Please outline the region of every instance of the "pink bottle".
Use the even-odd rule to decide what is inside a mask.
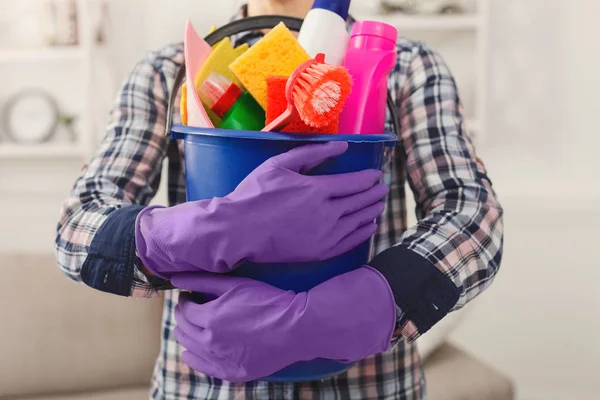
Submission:
[[[344,66],[348,69],[354,80],[352,92],[346,103],[340,118],[339,133],[358,134],[379,134],[384,133],[386,116],[386,102],[388,90],[387,80],[396,63],[397,52],[396,48],[398,32],[396,28],[384,23],[373,21],[362,21],[354,24],[349,47],[345,59]]]

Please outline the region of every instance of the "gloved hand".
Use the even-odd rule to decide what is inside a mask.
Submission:
[[[324,358],[347,362],[353,362],[387,350],[390,345],[396,322],[396,311],[394,297],[387,281],[379,272],[369,267],[364,267],[332,279],[304,293],[285,291],[251,279],[209,274],[184,274],[175,276],[171,282],[177,287],[203,293],[217,298],[204,304],[193,303],[188,293],[181,293],[175,312],[177,326],[174,332],[176,339],[187,351],[183,353],[183,361],[195,370],[213,377],[235,382],[245,382],[268,376],[296,362]]]
[[[374,170],[327,176],[308,176],[302,174],[328,159],[343,154],[349,145],[344,142],[333,142],[325,144],[303,146],[269,159],[255,170],[228,196],[210,200],[191,202],[169,208],[149,206],[138,215],[136,223],[136,245],[139,256],[146,267],[157,276],[169,280],[174,273],[200,271],[228,273],[245,260],[260,263],[321,261],[343,254],[369,239],[376,231],[375,219],[383,212],[384,205],[381,201],[388,192],[387,186],[379,183],[382,173]]]

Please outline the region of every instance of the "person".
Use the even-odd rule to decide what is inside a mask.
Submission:
[[[490,181],[466,131],[463,112],[453,75],[438,54],[423,44],[401,38],[398,45],[397,63],[388,84],[401,118],[400,140],[383,171],[368,171],[324,177],[305,175],[306,171],[329,158],[342,154],[348,146],[341,142],[301,147],[269,160],[252,172],[234,192],[220,199],[186,203],[181,143],[171,152],[164,134],[168,100],[178,68],[184,63],[182,45],[173,45],[152,53],[139,62],[121,90],[100,148],[85,168],[64,205],[57,230],[56,246],[58,265],[67,276],[93,288],[120,296],[155,297],[164,292],[162,343],[152,379],[151,399],[268,399],[425,399],[425,378],[414,341],[450,312],[460,309],[490,285],[500,266],[503,241],[503,213]],[[340,254],[374,234],[375,257],[364,267],[326,282],[305,293],[287,293],[263,283],[223,274],[236,268],[242,261],[293,262],[320,260]],[[329,379],[304,383],[270,383],[255,380],[294,362],[317,357],[358,362],[350,371]],[[234,18],[265,14],[306,15],[313,0],[249,0]],[[161,181],[161,163],[169,159],[169,207],[148,207]],[[405,184],[407,180],[416,200],[418,224],[407,228]],[[264,33],[250,32],[233,37],[236,44],[253,43]],[[196,302],[179,289],[207,294],[207,302]]]

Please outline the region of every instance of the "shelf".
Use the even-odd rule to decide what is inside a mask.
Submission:
[[[45,159],[70,158],[82,158],[84,155],[84,151],[80,146],[71,144],[41,144],[37,145],[5,143],[5,144],[0,143],[0,159],[27,159],[32,158]]]
[[[401,32],[411,30],[444,31],[445,30],[475,30],[482,26],[482,20],[480,16],[476,15],[446,15],[432,16],[415,15],[396,13],[398,14],[391,14],[367,16],[358,16],[362,20],[376,20],[387,23],[396,27]]]
[[[77,46],[63,47],[40,48],[24,49],[0,49],[0,62],[44,61],[49,60],[69,60],[73,61],[83,59],[85,54],[81,47]]]

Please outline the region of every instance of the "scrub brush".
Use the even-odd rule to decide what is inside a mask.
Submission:
[[[279,131],[291,123],[299,116],[305,124],[315,128],[320,128],[329,124],[339,118],[345,102],[351,91],[352,79],[348,71],[343,67],[325,64],[325,54],[318,54],[315,59],[310,60],[300,65],[289,78],[286,87],[286,94],[288,106],[284,113],[262,130],[266,132]]]

